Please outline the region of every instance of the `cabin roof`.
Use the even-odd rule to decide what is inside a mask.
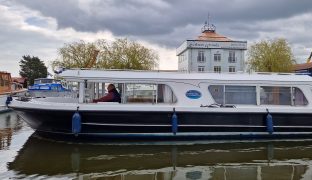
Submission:
[[[123,80],[138,79],[168,80],[213,80],[236,81],[279,81],[288,82],[292,81],[303,82],[312,82],[312,77],[305,75],[299,75],[288,73],[279,74],[265,73],[256,73],[251,74],[245,73],[197,73],[175,72],[168,72],[146,71],[128,71],[106,70],[78,70],[66,70],[58,75],[64,78],[64,79],[73,81],[76,80],[89,80],[110,79]]]
[[[55,80],[52,78],[37,78],[34,80]]]

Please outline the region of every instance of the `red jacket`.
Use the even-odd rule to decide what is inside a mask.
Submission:
[[[94,99],[93,102],[119,102],[119,103],[121,102],[121,98],[120,95],[116,89],[113,89],[109,91],[107,95],[103,97],[98,99]]]
[[[105,96],[98,99],[94,99],[93,101],[94,103],[97,102],[109,102],[113,100],[114,98],[114,94],[112,91],[110,92],[106,95]]]

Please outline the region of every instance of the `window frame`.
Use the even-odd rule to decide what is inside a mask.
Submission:
[[[222,105],[230,104],[231,103],[227,103],[226,96],[227,91],[226,90],[226,86],[240,86],[255,87],[255,103],[251,104],[242,104],[240,103],[238,104],[236,103],[232,105],[246,105],[267,106],[289,106],[302,107],[309,106],[310,103],[309,100],[304,92],[301,87],[295,86],[280,86],[260,85],[249,85],[243,84],[245,85],[231,84],[209,84],[207,88],[210,95],[215,103],[220,103],[222,100]],[[273,87],[285,88],[289,88],[290,98],[290,103],[288,104],[267,104],[261,103],[261,87],[268,87],[275,88]],[[211,88],[214,88],[211,86],[220,86],[217,88],[221,91],[219,95],[213,93]],[[296,102],[296,95],[298,96],[299,95],[300,100]],[[295,93],[296,89],[300,93],[296,94]]]
[[[145,104],[176,104],[178,101],[178,99],[175,93],[170,85],[163,83],[144,83],[128,82],[126,83],[122,83],[124,88],[123,88],[124,90],[122,94],[122,99],[124,99],[123,104],[130,104],[134,103]],[[147,97],[151,97],[151,100],[153,101],[139,101],[134,100],[133,102],[129,102],[129,99],[127,98],[132,97],[128,95],[127,90],[128,85],[135,85],[133,86],[142,85],[150,85],[155,87],[153,88],[152,89],[152,95],[147,95],[145,96]],[[158,92],[160,91],[159,86],[162,85],[170,90],[171,98],[170,102],[165,102],[165,96],[163,91],[162,93],[162,101],[164,102],[160,102],[158,101],[160,93]],[[143,97],[138,97],[137,100],[141,99],[142,100],[145,98],[145,97],[142,98]],[[134,90],[133,90],[128,93],[133,93]],[[141,89],[136,89],[136,91],[140,90]]]
[[[230,50],[229,52],[228,63],[236,63],[236,59],[235,52],[234,50]]]
[[[210,94],[215,103],[221,104],[224,105],[257,105],[257,86],[255,85],[243,85],[225,84],[210,84],[208,87],[208,91]],[[247,93],[245,92],[237,92],[227,91],[227,87],[238,88],[236,87],[241,87],[253,88],[254,90],[254,92],[249,92],[251,93],[255,93],[254,96],[253,103],[228,103],[226,102],[230,100],[227,99],[227,93]],[[216,101],[216,96],[213,96],[213,94],[210,88],[214,88],[211,86],[219,86],[220,92],[221,97],[217,97],[223,102],[221,103]],[[252,97],[251,95],[250,97]]]
[[[222,66],[214,66],[214,73],[221,73],[221,69],[222,71],[221,67]],[[216,69],[217,69],[217,70],[216,71]]]
[[[205,66],[198,66],[198,67],[197,71],[200,72],[205,72]]]
[[[306,97],[306,95],[302,90],[302,89],[297,86],[276,86],[264,85],[260,85],[259,88],[259,94],[260,98],[259,101],[259,105],[264,105],[268,106],[266,105],[275,106],[296,106],[298,107],[307,106],[309,105],[309,101]],[[290,103],[288,104],[267,104],[261,103],[261,87],[268,87],[275,88],[273,87],[282,88],[289,88],[290,98]],[[301,104],[303,105],[297,104],[295,102],[295,94],[294,96],[295,89],[297,89],[301,92],[303,96],[305,101],[306,101],[306,104]],[[280,94],[280,91],[277,92]]]
[[[221,53],[215,53],[214,56],[214,62],[221,62]]]
[[[236,66],[229,66],[229,72],[236,72]],[[234,69],[234,70],[233,71],[233,69]]]
[[[199,50],[197,56],[197,62],[200,63],[204,63],[206,60],[205,54],[203,50]]]

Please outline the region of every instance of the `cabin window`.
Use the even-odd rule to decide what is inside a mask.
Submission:
[[[177,101],[177,99],[172,90],[168,85],[162,84],[158,84],[157,91],[157,103],[176,103]]]
[[[125,92],[125,103],[175,103],[177,100],[170,87],[166,85],[162,84],[126,84],[125,87],[126,87]]]
[[[211,85],[208,89],[214,99],[216,103],[223,104],[251,104],[256,105],[256,87],[254,86],[233,86],[215,85]]]
[[[291,88],[289,87],[279,87],[265,86],[261,86],[260,89],[260,104],[271,105],[291,105]]]
[[[53,91],[57,91],[58,90],[58,86],[55,86],[51,85],[51,90]]]
[[[222,85],[212,85],[208,87],[209,91],[211,94],[216,103],[220,104],[224,104],[224,86]]]
[[[40,84],[40,80],[34,80],[34,84]]]
[[[256,105],[256,87],[254,86],[225,86],[225,104],[251,104]]]
[[[39,86],[40,90],[49,90],[51,88],[48,86]]]
[[[305,96],[301,90],[299,88],[295,87],[293,89],[293,97],[294,105],[297,106],[304,106],[308,104],[308,102]]]

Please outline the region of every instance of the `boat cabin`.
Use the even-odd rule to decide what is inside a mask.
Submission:
[[[34,84],[33,86],[29,86],[28,89],[30,91],[56,91],[60,92],[68,90],[66,89],[61,81],[62,80],[58,80],[46,78],[39,78],[34,80]]]
[[[34,85],[28,87],[28,92],[31,97],[63,97],[72,96],[76,97],[77,95],[68,88],[67,83],[63,82],[64,81],[54,79],[46,78],[39,78],[34,80]]]
[[[160,104],[170,104],[176,106],[224,106],[229,105],[254,106],[269,105],[306,106],[310,105],[307,97],[312,97],[311,90],[311,77],[291,74],[271,74],[267,73],[257,74],[230,74],[208,73],[159,72],[117,71],[76,70],[66,70],[60,75],[68,81],[78,82],[79,90],[79,103],[90,103],[93,99],[98,98],[106,94],[105,88],[108,84],[113,83],[121,95],[121,104],[141,103]]]

